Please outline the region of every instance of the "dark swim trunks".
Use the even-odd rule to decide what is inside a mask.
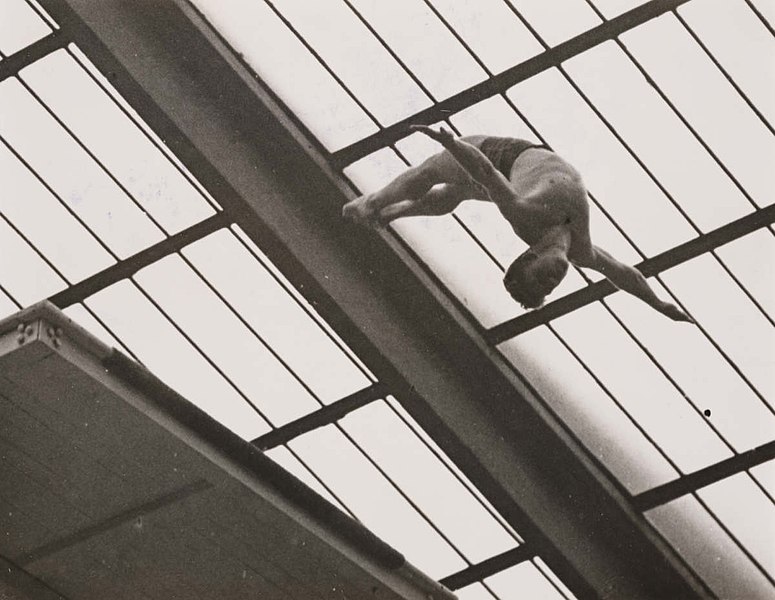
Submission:
[[[511,169],[515,160],[527,149],[536,148],[548,149],[546,145],[532,143],[521,139],[505,137],[487,137],[481,143],[479,147],[482,152],[505,177],[509,180]]]

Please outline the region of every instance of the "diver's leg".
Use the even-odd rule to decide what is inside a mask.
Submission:
[[[447,214],[453,211],[464,199],[478,199],[481,194],[479,190],[465,184],[444,183],[433,187],[420,198],[412,200],[404,200],[387,206],[381,209],[377,221],[382,224],[386,224],[397,218],[409,216],[431,216]]]
[[[460,184],[471,185],[472,180],[449,152],[445,150],[427,159],[419,165],[408,169],[379,191],[358,198],[346,204],[343,209],[343,216],[362,223],[377,220],[385,208],[400,203],[419,200],[437,184]],[[411,206],[410,202],[396,209],[399,212]],[[466,139],[478,142],[483,136],[476,136]]]

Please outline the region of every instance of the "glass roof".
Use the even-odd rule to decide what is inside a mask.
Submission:
[[[751,214],[771,208],[768,168],[775,158],[773,80],[762,76],[760,56],[773,56],[775,12],[767,1],[693,0],[598,45],[584,45],[588,32],[645,3],[604,0],[498,0],[455,2],[448,0],[325,0],[195,0],[191,1],[308,129],[357,193],[369,193],[439,150],[432,141],[405,128],[415,120],[444,125],[458,134],[509,135],[546,143],[580,169],[589,189],[593,241],[628,264],[657,265],[649,278],[659,295],[688,309],[698,326],[672,323],[621,292],[600,299],[587,289],[600,276],[575,269],[548,299],[570,302],[556,319],[527,313],[512,301],[501,284],[504,269],[525,247],[491,206],[466,201],[451,216],[402,218],[389,229],[485,331],[485,336],[598,462],[620,482],[634,504],[718,596],[743,589],[753,597],[771,595],[775,576],[772,551],[775,462],[749,461],[750,450],[775,443],[773,230],[771,224],[749,226]],[[15,258],[0,262],[0,314],[48,297],[93,333],[131,356],[239,435],[266,448],[268,455],[403,552],[416,566],[442,581],[498,555],[520,555],[506,568],[458,589],[461,599],[572,598],[572,594],[509,526],[341,340],[170,152],[78,48],[76,39],[0,80],[0,168],[11,184],[0,198],[0,255]],[[58,28],[32,0],[5,0],[10,17],[0,21],[0,62]],[[357,395],[362,406],[342,418],[315,421],[325,408]],[[578,42],[576,53],[559,64],[539,60],[543,53],[570,40]],[[261,443],[291,426],[305,427],[280,443]],[[165,247],[162,259],[144,260],[144,249]],[[99,283],[97,293],[77,294],[83,281]],[[695,473],[719,473],[694,486]],[[131,277],[112,267],[129,264]]]

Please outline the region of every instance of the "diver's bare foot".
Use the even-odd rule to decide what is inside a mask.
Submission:
[[[356,223],[363,225],[373,225],[376,215],[374,210],[369,207],[369,196],[362,196],[349,202],[343,206],[342,213],[343,217],[351,220]]]

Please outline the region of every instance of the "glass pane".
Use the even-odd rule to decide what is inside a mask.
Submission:
[[[352,3],[396,53],[429,90],[436,100],[443,99],[483,80],[486,74],[427,6],[421,0],[394,0],[390,3],[379,0],[354,0]]]
[[[768,314],[771,318],[775,318],[775,252],[775,238],[769,230],[760,230],[721,247],[716,251],[719,256]]]
[[[615,43],[606,42],[566,62],[568,71],[590,99],[666,189],[701,229],[709,230],[741,216],[753,208],[744,197]],[[632,192],[624,192],[623,203],[631,205],[630,194],[642,186],[629,176],[625,179]],[[601,161],[596,147],[590,147],[588,156],[598,162],[598,169],[607,167],[607,158]],[[654,227],[665,217],[650,222]],[[616,81],[616,87],[611,87],[611,81]],[[585,176],[587,169],[580,169]],[[548,113],[556,116],[556,110]]]
[[[508,0],[512,5],[525,17],[549,46],[555,46],[564,41],[600,24],[601,20],[597,17],[592,9],[582,0],[555,0],[550,3],[543,0]]]
[[[472,105],[451,116],[451,122],[460,131],[461,135],[485,135],[515,137],[537,143],[541,142],[527,125],[501,95],[497,95]]]
[[[498,595],[501,600],[520,600],[527,598],[538,600],[561,600],[565,598],[541,571],[537,569],[533,563],[528,561],[512,567],[486,579],[485,583]]]
[[[775,4],[770,0],[752,0],[751,4],[755,7],[768,23],[771,26],[775,26]]]
[[[310,129],[329,151],[335,151],[377,131],[377,127],[265,3],[252,0],[192,0],[209,21],[267,84]]]
[[[431,101],[400,65],[358,19],[356,15],[344,2],[330,1],[311,3],[305,0],[275,0],[275,5],[342,80],[346,86],[383,125],[391,124],[431,105]]]
[[[2,18],[0,18],[0,52],[7,56],[22,49],[48,34],[52,31],[45,21],[38,16],[25,0],[3,0],[2,7],[0,11]]]
[[[113,87],[110,81],[96,67],[75,44],[69,44],[67,50],[76,61],[114,102],[135,125],[139,129],[143,131],[147,139],[151,140],[155,147],[162,152],[168,160],[175,165],[178,172],[183,173],[188,182],[199,191],[201,195],[207,199],[208,204],[214,207],[221,208],[218,204],[191,174],[176,156],[169,149],[164,142],[143,120],[139,115]]]
[[[4,318],[8,316],[17,312],[19,308],[5,293],[0,290],[0,319]]]
[[[433,4],[476,54],[487,66],[491,72],[497,74],[541,52],[542,47],[502,0],[480,0],[476,3],[451,0],[431,0]]]
[[[611,19],[623,13],[633,9],[641,5],[646,3],[646,0],[592,0],[592,3],[602,12],[606,19]]]
[[[378,401],[351,413],[341,421],[342,426],[353,438],[470,561],[476,563],[514,547],[517,543],[444,466],[409,428],[392,411],[384,402]]]
[[[555,69],[531,79],[510,90],[508,94],[531,122],[537,127],[556,151],[578,169],[590,191],[642,250],[647,254],[655,254],[689,239],[694,233],[679,213],[580,97]],[[611,74],[604,74],[604,61],[596,60],[589,77],[575,69],[575,61],[568,68],[585,90],[592,84],[602,87],[605,78],[605,94],[610,98],[613,94],[610,86]],[[637,118],[643,121],[643,115],[639,114]]]
[[[771,498],[775,498],[775,460],[770,460],[770,461],[757,466],[751,469],[750,472],[759,483],[764,487]]]
[[[708,427],[700,416],[694,412],[679,391],[675,389],[656,367],[599,303],[582,308],[555,321],[555,328],[615,397],[673,460],[684,473],[694,471],[731,456],[730,452]]]
[[[775,417],[707,340],[698,327],[673,322],[629,294],[616,294],[607,301],[616,313],[673,378],[699,411],[711,411],[707,415],[708,422],[717,428],[736,450],[741,452],[767,442],[775,436]],[[653,280],[652,284],[660,297],[669,297],[663,287]]]
[[[713,259],[707,255],[683,264],[664,273],[663,280],[678,296],[693,317],[702,324],[761,393],[771,406],[775,406],[775,380],[772,376],[772,357],[775,350],[775,330]]]
[[[125,345],[134,352],[148,369],[192,403],[244,439],[251,440],[269,431],[270,427],[212,368],[139,291],[131,282],[125,280],[102,290],[87,300],[86,304],[110,327]]]
[[[768,131],[674,16],[670,15],[653,20],[623,35],[624,42],[636,58],[648,71],[660,87],[716,154],[760,205],[767,205],[771,190],[770,166],[775,163],[775,137]],[[775,42],[770,38],[772,43],[763,56],[774,56]],[[732,23],[726,22],[726,28],[735,28]]]
[[[686,560],[689,565],[700,575],[719,598],[772,598],[772,585],[734,543],[718,524],[693,496],[685,496],[670,503],[647,512],[646,517]]]
[[[206,285],[204,281],[177,255],[171,255],[138,272],[135,279],[159,304],[164,312],[191,337],[193,341],[258,408],[276,427],[309,413],[320,407],[313,397],[270,351]],[[227,264],[222,264],[221,269],[228,270]]]
[[[213,209],[153,143],[131,121],[65,50],[60,50],[24,69],[20,76],[148,212],[152,214],[166,231],[175,233],[213,214]]]
[[[5,118],[0,119],[0,132],[10,144],[55,191],[118,256],[124,258],[162,239],[163,235],[145,215],[69,136],[14,77],[0,83],[0,112]]]
[[[570,427],[593,454],[634,494],[650,489],[675,478],[677,473],[657,450],[614,403],[583,367],[547,328],[539,328],[521,335],[500,345],[499,348],[520,373],[524,375],[541,396],[554,410],[560,419]]]
[[[301,461],[285,446],[279,446],[269,450],[264,453],[287,471],[292,474],[308,486],[344,512],[348,512],[346,508],[330,493]]]
[[[492,594],[480,583],[476,583],[455,591],[455,594],[459,600],[496,600],[496,597]]]
[[[761,57],[775,55],[775,41],[766,28],[744,2],[730,2],[726,0],[707,0],[703,2],[690,2],[678,8],[680,14],[748,97],[771,124],[775,123],[775,88],[772,84],[771,71],[767,77],[763,72]],[[770,0],[763,0],[759,4],[760,10],[765,13],[769,10],[775,23],[775,4]]]
[[[5,188],[11,192],[0,195],[0,211],[72,282],[78,281],[114,263],[113,259],[95,239],[9,150],[4,144],[0,144],[0,170]]]
[[[79,325],[87,330],[93,335],[109,346],[121,350],[124,354],[128,354],[124,346],[109,332],[98,321],[82,304],[75,304],[65,308],[63,313]]]
[[[221,230],[185,248],[183,253],[212,285],[217,289],[242,317],[293,370],[323,402],[331,402],[368,386],[370,381],[354,362],[338,347],[326,333],[278,283],[262,264],[258,262],[229,230]]]
[[[332,489],[353,512],[360,521],[380,538],[404,554],[408,561],[434,578],[440,578],[463,568],[467,565],[365,458],[340,431],[331,425],[311,432],[293,440],[289,445]]]
[[[557,587],[564,597],[571,599],[575,597],[573,593],[565,586],[551,569],[539,558],[534,558],[533,562],[538,569]]]
[[[756,485],[749,475],[741,473],[699,490],[698,495],[706,502],[708,507],[726,526],[739,541],[771,576],[775,575],[775,510],[775,506]]]
[[[65,288],[66,284],[7,223],[4,219],[0,218],[0,282],[12,297],[23,306],[27,306],[45,298]]]

